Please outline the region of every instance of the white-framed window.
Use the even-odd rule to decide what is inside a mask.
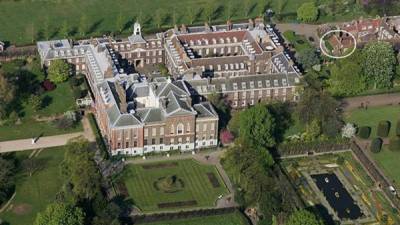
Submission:
[[[181,123],[180,122],[177,126],[177,134],[183,134],[184,130],[184,125]]]

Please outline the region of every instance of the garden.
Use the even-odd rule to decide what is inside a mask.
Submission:
[[[2,83],[8,87],[3,90],[8,94],[3,97],[4,101],[1,107],[0,132],[0,141],[20,139],[42,136],[48,136],[75,132],[82,131],[82,126],[79,121],[79,117],[75,112],[76,108],[75,99],[87,94],[87,88],[83,77],[77,78],[73,77],[69,78],[69,82],[65,81],[56,83],[51,82],[41,68],[39,59],[35,57],[30,57],[25,59],[19,59],[9,62],[1,64],[0,71],[0,75],[2,78]]]
[[[234,213],[219,215],[207,216],[201,217],[197,217],[186,219],[171,220],[159,222],[148,223],[144,223],[141,225],[247,225],[249,224],[244,216],[239,212],[234,212]]]
[[[8,205],[1,205],[5,208],[0,213],[0,219],[7,224],[12,225],[29,224],[33,224],[37,213],[43,211],[46,207],[46,206],[54,201],[58,192],[60,191],[64,181],[59,172],[59,166],[64,158],[64,149],[61,147],[57,148],[51,148],[42,150],[26,151],[14,153],[20,167],[19,167],[15,176],[15,195]]]
[[[357,196],[359,202],[371,213],[372,217],[376,219],[383,224],[396,224],[400,223],[400,217],[397,211],[393,210],[388,201],[384,198],[382,193],[373,188],[375,184],[358,161],[354,157],[351,151],[337,154],[330,154],[312,157],[305,157],[293,159],[287,159],[282,162],[282,164],[290,179],[308,206],[317,206],[321,204],[321,199],[317,196],[304,176],[305,171],[337,171],[336,174],[340,174],[348,183],[352,190],[351,192],[353,196]],[[325,208],[317,207],[321,214],[326,216],[324,209]],[[365,218],[363,219],[366,221],[369,219]]]
[[[214,166],[207,165],[203,165],[196,161],[192,160],[179,160],[181,161],[162,162],[146,164],[130,165],[126,166],[121,176],[118,177],[115,182],[119,192],[132,200],[134,205],[143,212],[168,211],[172,211],[184,208],[207,208],[214,207],[218,198],[228,193],[227,189],[217,170]]]

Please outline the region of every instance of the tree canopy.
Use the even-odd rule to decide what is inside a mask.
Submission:
[[[34,223],[34,225],[83,225],[84,223],[84,216],[85,218],[83,211],[79,208],[78,207],[61,203],[55,203],[48,205],[45,211],[41,213],[38,213],[37,217]]]
[[[48,76],[49,80],[55,83],[61,83],[66,81],[69,77],[69,67],[68,63],[63,60],[59,59],[60,60],[56,60],[52,61],[48,69]]]
[[[267,148],[272,147],[276,144],[276,140],[274,136],[274,133],[276,126],[275,118],[273,116],[266,105],[258,104],[242,112],[240,116],[240,121],[239,136],[252,146],[262,147]]]
[[[367,81],[365,77],[361,66],[362,62],[361,56],[359,52],[355,52],[351,56],[344,59],[338,61],[332,66],[331,71],[330,77],[328,81],[329,89],[332,94],[336,96],[342,96],[355,95],[360,93],[365,90],[366,90],[367,86]]]
[[[306,2],[308,3],[304,3],[298,8],[297,13],[297,19],[303,22],[313,22],[317,20],[318,18],[319,12],[317,6],[312,2]]]
[[[13,162],[9,160],[5,159],[0,156],[0,201],[0,205],[9,197],[10,193],[11,190],[14,184],[12,177],[14,173],[14,169],[15,167]]]
[[[16,92],[16,88],[15,84],[8,79],[0,69],[0,118],[4,118],[6,116],[7,112],[7,110],[10,104],[15,98]]]
[[[306,210],[299,210],[297,211],[296,211],[291,215],[286,223],[286,225],[306,225],[304,224],[311,225],[323,225],[324,223],[320,220],[318,220],[316,216],[312,213]]]
[[[302,65],[304,69],[310,69],[311,67],[320,63],[320,59],[318,54],[316,53],[315,49],[311,48],[305,48],[298,53],[296,57],[301,65]]]
[[[382,42],[374,42],[366,45],[363,51],[363,62],[362,67],[367,80],[371,88],[388,88],[392,87],[392,80],[394,79],[395,73],[396,57],[393,48],[390,43]]]
[[[95,197],[99,193],[100,189],[100,183],[101,177],[97,168],[96,164],[93,159],[93,152],[91,152],[89,144],[87,141],[79,140],[80,141],[72,142],[67,145],[64,160],[62,164],[62,172],[64,176],[68,179],[72,187],[72,191],[76,198],[81,199],[91,199]]]

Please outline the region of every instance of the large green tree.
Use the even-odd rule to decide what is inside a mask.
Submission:
[[[367,80],[370,82],[369,85],[374,88],[388,88],[392,87],[392,82],[394,78],[395,74],[396,57],[393,48],[391,44],[384,42],[374,42],[366,45],[363,51],[363,72],[365,75]]]
[[[312,213],[306,210],[300,210],[296,211],[291,215],[286,223],[286,225],[323,225],[324,223],[320,220]]]
[[[306,2],[308,3],[304,3],[298,8],[297,13],[297,19],[303,22],[313,22],[317,20],[318,19],[319,11],[315,3],[311,2]]]
[[[274,116],[271,113],[266,105],[262,104],[257,104],[257,105],[243,111],[240,116],[240,123],[239,134],[240,138],[244,140],[252,146],[262,147],[266,148],[273,147],[276,143],[276,139],[274,135],[274,132],[276,128],[276,124]]]
[[[100,191],[100,187],[101,177],[97,168],[96,164],[93,159],[93,153],[88,142],[86,141],[80,140],[78,141],[69,143],[66,148],[65,156],[61,168],[62,173],[68,180],[72,187],[72,191],[74,195],[77,199],[93,199]]]
[[[6,201],[9,196],[11,191],[14,184],[12,177],[13,177],[15,167],[13,162],[10,160],[5,159],[0,156],[0,201],[0,205],[5,201]]]
[[[48,76],[49,80],[55,83],[61,83],[66,81],[69,77],[69,69],[70,69],[68,64],[66,61],[59,59],[57,60],[52,61],[48,69]]]
[[[336,96],[343,96],[354,95],[358,94],[363,91],[367,89],[367,82],[365,77],[361,66],[362,62],[361,56],[359,52],[355,52],[352,56],[338,61],[333,65],[331,69],[331,73],[328,81],[329,89],[332,94]]]
[[[16,88],[14,83],[9,80],[1,70],[0,71],[0,118],[4,118],[6,116],[7,112],[7,110],[10,104],[15,98],[16,92]]]
[[[60,203],[54,203],[49,205],[44,212],[38,214],[36,219],[33,225],[83,225],[85,216],[82,210],[78,207],[71,205]]]
[[[320,58],[318,54],[316,52],[314,48],[305,48],[297,53],[296,56],[297,59],[304,69],[310,69],[311,67],[320,63]]]

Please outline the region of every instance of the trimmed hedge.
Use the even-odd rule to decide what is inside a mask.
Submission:
[[[368,139],[370,136],[371,132],[371,128],[367,126],[363,126],[359,128],[358,132],[358,136],[363,139]]]
[[[389,150],[394,151],[400,151],[400,137],[394,137],[396,138],[392,138],[390,141],[389,146],[388,145]]]
[[[374,138],[371,143],[370,150],[371,152],[375,153],[379,153],[381,150],[383,142],[381,138]]]
[[[396,127],[396,136],[400,136],[400,121],[398,121]]]
[[[390,129],[390,125],[391,125],[389,121],[383,121],[379,122],[377,129],[377,136],[382,137],[388,137]]]

